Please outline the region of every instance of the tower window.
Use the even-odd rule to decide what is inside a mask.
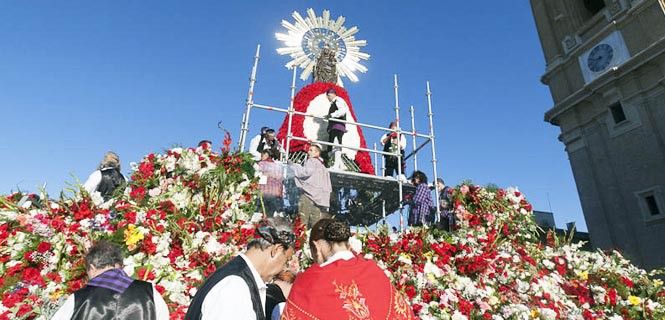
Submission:
[[[597,13],[605,7],[605,3],[604,0],[583,0],[584,5],[587,10],[591,13],[595,15]]]
[[[648,195],[644,197],[644,199],[647,205],[647,207],[651,216],[657,216],[661,214],[660,207],[659,209],[658,204],[654,196],[655,195]]]
[[[624,111],[623,107],[620,102],[617,102],[609,107],[611,113],[615,124],[621,123],[627,119]]]

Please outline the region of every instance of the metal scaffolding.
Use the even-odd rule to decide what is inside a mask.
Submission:
[[[352,147],[320,140],[312,140],[301,137],[293,136],[292,129],[293,116],[296,115],[329,121],[326,117],[318,116],[296,111],[294,105],[297,72],[297,68],[292,68],[293,72],[290,90],[290,103],[288,108],[282,108],[274,106],[256,103],[254,99],[258,65],[260,58],[260,45],[257,46],[249,81],[249,88],[246,103],[246,109],[243,115],[242,120],[238,149],[244,152],[247,139],[252,108],[284,113],[288,116],[285,152],[285,159],[289,159],[291,141],[299,141],[317,143],[321,145],[364,151],[374,155],[375,175],[346,172],[336,172],[336,173],[356,176],[361,175],[367,179],[388,179],[382,176],[386,167],[384,163],[380,169],[378,165],[378,155],[395,156],[398,162],[397,175],[400,222],[400,230],[404,230],[403,219],[404,184],[402,180],[402,163],[413,156],[414,160],[414,169],[418,170],[418,159],[416,154],[429,143],[431,147],[432,159],[432,173],[434,186],[438,178],[435,140],[431,93],[429,81],[426,82],[426,99],[428,110],[429,134],[417,133],[415,125],[414,107],[410,105],[411,131],[402,131],[400,125],[400,111],[398,78],[395,74],[393,83],[395,104],[394,108],[396,125],[394,129],[358,122],[347,120],[335,119],[335,121],[396,134],[399,146],[403,135],[412,137],[412,149],[410,154],[405,156],[401,152],[401,145],[396,152],[387,152],[377,149],[376,143],[372,148]],[[436,223],[440,218],[439,197],[438,190],[435,186]],[[421,145],[417,146],[417,138],[425,139]],[[384,199],[383,217],[385,222],[385,201]]]

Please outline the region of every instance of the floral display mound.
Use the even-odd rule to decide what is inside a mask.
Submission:
[[[105,203],[96,195],[77,195],[56,200],[41,196],[18,193],[2,196],[0,202],[0,319],[47,319],[66,295],[85,285],[84,252],[91,242],[100,239],[115,241],[126,250],[125,269],[131,276],[153,282],[169,304],[172,319],[182,319],[190,300],[205,277],[240,251],[254,235],[253,226],[262,216],[256,212],[258,174],[248,155],[230,152],[228,138],[221,154],[204,149],[171,149],[162,154],[150,154],[134,167],[130,181],[124,190]],[[354,250],[376,260],[406,296],[419,319],[665,319],[665,293],[662,281],[634,266],[615,252],[586,252],[549,234],[547,244],[539,242],[530,204],[517,189],[492,190],[470,185],[462,185],[454,189],[453,196],[459,222],[457,230],[452,233],[416,228],[397,235],[385,230],[359,232],[350,240]],[[298,251],[289,265],[291,269],[301,271],[311,263],[306,254],[306,233],[302,227],[296,227]]]

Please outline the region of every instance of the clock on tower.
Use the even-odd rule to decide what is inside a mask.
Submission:
[[[629,59],[630,55],[625,44],[622,36],[619,31],[614,31],[613,33],[599,41],[592,46],[585,52],[579,56],[579,62],[585,82],[589,83],[609,70],[620,65]]]

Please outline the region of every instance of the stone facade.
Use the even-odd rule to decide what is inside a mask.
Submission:
[[[618,249],[635,263],[649,269],[665,266],[665,0],[530,0],[546,63],[546,69],[541,81],[550,88],[554,105],[545,115],[545,120],[561,128],[561,141],[569,157],[593,247],[606,249]],[[603,42],[616,50],[601,50]],[[627,51],[627,56],[617,54],[622,48]]]

